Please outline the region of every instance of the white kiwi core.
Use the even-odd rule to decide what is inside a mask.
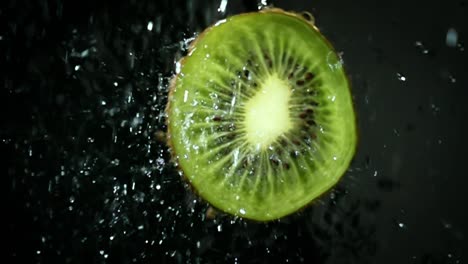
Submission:
[[[253,146],[258,149],[265,149],[279,137],[288,131],[292,128],[292,122],[290,117],[289,102],[291,95],[291,89],[286,81],[283,80],[276,75],[269,75],[260,86],[260,88],[257,92],[245,105],[245,113],[244,124],[247,141]]]

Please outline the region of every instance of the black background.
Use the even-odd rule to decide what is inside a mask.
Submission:
[[[359,121],[360,139],[358,153],[348,172],[336,188],[311,206],[296,214],[271,223],[256,223],[220,214],[212,220],[205,215],[208,205],[192,194],[171,164],[167,148],[156,134],[164,130],[164,107],[167,100],[167,84],[175,69],[175,62],[184,54],[187,44],[202,29],[224,17],[258,8],[255,1],[229,1],[225,12],[217,11],[221,1],[122,1],[102,2],[41,0],[37,1],[3,1],[0,5],[0,119],[0,142],[5,193],[2,214],[7,263],[225,263],[468,263],[468,233],[466,153],[468,146],[467,73],[468,9],[466,0],[437,2],[396,0],[387,2],[362,0],[350,1],[272,1],[268,2],[285,10],[308,11],[315,15],[317,25],[342,55],[353,86],[353,94]],[[458,45],[450,48],[446,43],[446,34],[451,27],[457,31]],[[154,28],[148,30],[150,20]]]

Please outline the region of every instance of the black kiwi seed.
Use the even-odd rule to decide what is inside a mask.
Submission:
[[[312,80],[314,77],[314,76],[311,72],[307,72],[304,77],[305,80],[308,81]]]
[[[273,158],[270,158],[270,161],[273,165],[278,166],[280,163],[277,159]]]
[[[317,125],[316,124],[316,122],[314,120],[310,119],[306,121],[308,125],[313,126]]]
[[[169,145],[174,157],[187,157],[176,160],[180,169],[199,195],[216,208],[236,216],[262,221],[269,221],[296,212],[334,186],[346,171],[354,154],[357,140],[355,119],[348,79],[341,65],[341,60],[333,48],[313,24],[315,20],[310,13],[295,14],[276,9],[233,16],[200,34],[186,57],[180,63],[180,70],[172,80],[166,109]],[[333,96],[337,100],[330,101],[328,96]],[[334,70],[330,70],[329,65],[334,65]]]
[[[305,84],[305,81],[303,80],[297,80],[296,83],[298,86],[301,86]]]
[[[271,68],[273,64],[273,63],[269,55],[266,54],[268,53],[264,53],[264,59],[268,67]]]

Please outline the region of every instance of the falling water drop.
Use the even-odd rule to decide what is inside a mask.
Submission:
[[[267,0],[260,0],[260,2],[258,4],[258,10],[260,10],[268,7],[268,5]]]
[[[458,35],[457,31],[453,28],[449,28],[446,35],[446,44],[448,47],[452,47],[452,48],[457,46],[458,39]]]
[[[153,27],[153,22],[151,21],[149,21],[147,25],[147,29],[148,31],[152,31]]]
[[[218,9],[218,12],[224,13],[225,12],[228,1],[229,0],[221,0],[220,5]]]
[[[449,75],[448,77],[451,83],[456,83],[457,80],[456,79],[453,75]]]
[[[397,76],[398,80],[403,81],[403,82],[406,81],[406,77],[400,73],[397,73]]]
[[[429,51],[424,45],[421,41],[416,41],[414,45],[422,52],[420,53],[427,54],[429,53]]]

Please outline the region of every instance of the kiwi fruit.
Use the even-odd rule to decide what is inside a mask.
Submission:
[[[357,140],[356,122],[349,83],[339,57],[331,45],[314,25],[311,18],[277,9],[271,9],[258,12],[236,15],[218,22],[201,33],[192,43],[186,56],[180,60],[171,83],[168,102],[166,109],[168,131],[167,136],[169,145],[178,166],[187,180],[198,194],[216,208],[239,217],[261,221],[277,219],[303,208],[332,187],[345,173],[355,152]]]

